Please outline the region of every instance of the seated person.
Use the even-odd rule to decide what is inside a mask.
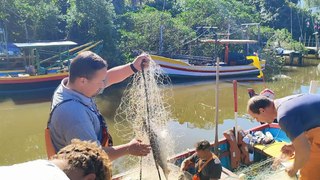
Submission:
[[[107,154],[95,143],[73,139],[71,144],[61,149],[52,159],[48,160],[36,160],[10,166],[0,166],[0,179],[24,179],[41,180],[45,179],[56,180],[76,180],[80,179],[87,180],[111,180],[111,164]]]
[[[218,157],[210,151],[210,144],[208,141],[204,140],[199,142],[196,145],[196,153],[195,153],[191,156],[183,161],[181,165],[181,171],[185,171],[192,165],[194,165],[196,172],[196,173],[193,178],[193,180],[213,180],[220,179],[222,171],[222,166],[220,161]]]

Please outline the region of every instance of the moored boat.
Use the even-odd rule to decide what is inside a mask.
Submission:
[[[44,90],[53,90],[58,86],[62,79],[68,76],[68,72],[58,72],[56,73],[45,74],[43,75],[30,76],[27,74],[21,74],[17,76],[13,77],[12,76],[4,77],[0,77],[0,94],[14,94],[24,92],[32,92]]]
[[[289,143],[290,141],[289,139],[284,132],[280,128],[278,124],[275,123],[271,124],[264,124],[260,126],[255,127],[246,131],[246,133],[251,133],[255,132],[260,131],[266,134],[266,132],[270,132],[274,138],[274,143],[270,144],[262,145],[264,144],[259,144],[255,145],[253,151],[254,149],[253,154],[250,154],[254,157],[253,158],[251,163],[257,162],[267,158],[270,157],[278,156],[280,153],[280,149],[284,143]],[[221,138],[223,139],[220,139],[218,144],[219,152],[219,157],[223,167],[229,170],[233,170],[235,169],[231,167],[232,161],[232,149],[230,148],[230,144],[226,138]],[[181,162],[186,158],[193,154],[196,150],[192,150],[190,151],[183,152],[181,153],[176,155],[169,159],[169,162],[172,162],[178,166],[180,166]],[[216,145],[213,143],[211,144],[212,148]],[[279,147],[275,149],[274,148],[274,147]]]
[[[21,49],[21,52],[17,53],[13,57],[8,54],[4,56],[5,60],[1,62],[0,75],[0,95],[10,95],[20,93],[24,93],[44,91],[50,90],[52,91],[58,86],[62,79],[68,76],[68,67],[71,59],[80,52],[98,47],[98,45],[103,41],[96,42],[92,42],[69,49],[67,47],[77,45],[77,43],[70,41],[59,41],[57,42],[46,42],[24,43],[13,43],[16,47]],[[48,50],[48,48],[55,49],[61,49],[50,56],[45,54]],[[60,51],[63,47],[66,51]],[[41,56],[40,51],[43,52],[43,57]]]
[[[283,145],[290,142],[289,138],[286,135],[280,128],[278,124],[274,123],[272,124],[264,124],[250,129],[245,131],[245,133],[252,133],[260,131],[265,134],[268,132],[272,134],[274,141],[268,144],[257,144],[253,146],[253,151],[250,153],[251,159],[250,163],[246,165],[244,162],[241,162],[242,167],[246,166],[250,167],[250,165],[260,161],[265,160],[271,157],[277,157],[281,154],[280,150]],[[226,180],[229,179],[239,179],[247,177],[253,174],[237,174],[233,171],[238,169],[232,167],[233,161],[235,161],[232,156],[234,149],[232,149],[230,143],[226,138],[219,139],[218,146],[219,151],[218,155],[223,167],[221,178]],[[195,153],[195,149],[191,149],[181,153],[176,154],[168,159],[168,163],[174,164],[176,169],[179,168],[184,159],[188,158],[190,156]],[[114,175],[113,178],[115,180],[132,179],[132,177],[139,177],[139,169],[138,169],[120,174]],[[215,145],[213,142],[211,145],[212,153]],[[192,174],[195,172],[191,169],[190,173]]]
[[[216,76],[216,66],[208,65],[203,65],[201,66],[189,64],[188,62],[176,59],[168,58],[162,56],[152,55],[152,59],[161,67],[165,74],[172,78],[176,78],[197,79],[212,78]],[[246,65],[228,65],[220,62],[219,73],[220,78],[246,76],[259,75],[260,70],[255,67],[249,63]],[[261,66],[262,70],[265,66],[265,61],[260,61]]]

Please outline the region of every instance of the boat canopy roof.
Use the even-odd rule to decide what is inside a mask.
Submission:
[[[259,42],[255,40],[245,40],[229,39],[218,39],[217,42],[217,44],[254,44]],[[206,39],[204,40],[200,40],[201,42],[206,43],[214,43],[216,42],[215,39]]]
[[[314,47],[305,47],[306,49],[311,50],[318,50],[320,48]]]
[[[61,46],[67,46],[76,45],[78,44],[72,41],[57,41],[55,42],[41,42],[25,43],[12,43],[16,46],[20,48],[27,48],[40,47],[44,47]]]

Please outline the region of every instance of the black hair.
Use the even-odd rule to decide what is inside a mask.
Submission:
[[[263,109],[271,105],[272,101],[271,99],[265,96],[261,95],[256,95],[258,96],[253,96],[253,97],[249,99],[247,107],[247,110],[251,110],[250,111],[255,114],[260,114],[259,108],[263,108]]]
[[[84,77],[90,80],[90,79],[94,77],[95,73],[99,70],[107,67],[107,62],[99,56],[96,54],[90,51],[84,51],[76,56],[72,61],[70,65],[69,76],[69,80],[71,83],[75,82],[76,78],[83,77]]]

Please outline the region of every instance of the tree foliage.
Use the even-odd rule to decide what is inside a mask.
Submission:
[[[182,43],[184,39],[192,34],[192,30],[175,19],[168,13],[156,10],[157,9],[147,7],[136,13],[137,12],[132,12],[125,14],[122,18],[122,23],[120,32],[121,34],[121,38],[120,47],[127,56],[130,56],[131,53],[141,50],[147,51],[155,53],[159,52],[160,44],[160,30],[162,25],[162,34],[164,54],[170,54],[174,53],[179,50]]]
[[[5,26],[8,31],[9,42],[22,42],[44,40],[54,40],[69,39],[81,44],[91,41],[104,40],[104,48],[101,54],[109,60],[110,65],[123,64],[136,50],[141,50],[155,53],[172,54],[187,54],[212,56],[213,45],[200,43],[197,39],[202,37],[198,27],[217,27],[216,32],[221,33],[229,33],[231,39],[252,37],[257,40],[259,30],[256,26],[246,27],[243,23],[260,23],[260,36],[263,43],[274,36],[275,30],[287,29],[291,34],[293,39],[303,42],[315,36],[312,34],[320,30],[320,21],[308,11],[297,6],[298,0],[174,0],[170,1],[166,0],[47,0],[1,0],[0,7],[0,25]],[[309,5],[314,5],[318,1],[304,1]],[[213,38],[212,33],[208,38]],[[227,36],[220,36],[221,39]]]

